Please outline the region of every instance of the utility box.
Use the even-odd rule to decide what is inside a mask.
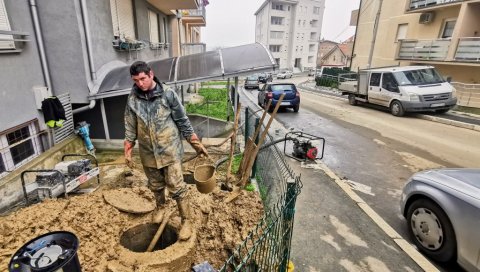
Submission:
[[[34,86],[33,89],[36,105],[38,110],[41,110],[42,102],[45,98],[52,96],[51,90],[48,89],[50,88],[43,86]]]

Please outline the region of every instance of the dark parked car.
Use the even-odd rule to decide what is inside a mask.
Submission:
[[[269,74],[265,73],[262,73],[258,75],[258,78],[260,83],[264,83],[271,82],[273,80],[272,75],[268,73]]]
[[[300,104],[300,94],[296,87],[293,83],[266,83],[263,87],[258,94],[258,103],[261,107],[265,107],[270,99],[272,102],[270,107],[268,110],[272,110],[276,105],[281,94],[285,93],[285,97],[281,103],[280,107],[289,108],[293,108],[294,112],[298,112]]]
[[[250,89],[248,88],[257,89],[259,88],[259,81],[257,76],[248,76],[245,81],[244,86],[245,89]]]
[[[480,233],[479,229],[480,221],[480,169],[469,169],[463,168],[457,169],[448,168],[423,171],[415,174],[409,179],[403,189],[401,201],[401,210],[407,221],[409,231],[415,244],[421,252],[434,260],[441,262],[456,261],[467,271],[480,271]]]

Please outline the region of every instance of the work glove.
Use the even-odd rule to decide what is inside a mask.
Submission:
[[[193,148],[194,148],[198,156],[199,155],[201,157],[206,156],[204,157],[208,157],[208,153],[206,149],[201,143],[198,137],[194,132],[188,140],[188,141],[192,147]]]
[[[136,166],[135,165],[132,159],[132,154],[133,148],[135,144],[133,141],[133,143],[127,140],[125,140],[124,143],[124,150],[125,162],[128,167],[132,169]]]

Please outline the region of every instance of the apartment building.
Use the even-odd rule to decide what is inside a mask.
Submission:
[[[479,88],[476,84],[480,83],[480,0],[406,0],[392,1],[374,0],[362,0],[360,10],[352,63],[352,69],[396,65],[433,65],[446,77],[451,77],[456,84],[457,91],[469,84],[468,88]],[[480,95],[477,99],[480,106]]]
[[[124,67],[137,60],[152,61],[204,51],[206,45],[201,43],[200,28],[206,25],[205,8],[207,0],[98,0],[94,1],[78,0],[68,1],[46,0],[0,0],[0,105],[0,177],[24,164],[72,133],[77,121],[89,122],[91,137],[101,139],[124,139],[123,116],[127,95],[113,95],[103,98],[94,97],[98,91],[119,67]],[[43,99],[54,95],[64,102],[67,119],[62,128],[51,129],[46,126],[41,106]],[[130,80],[127,73],[124,80]]]
[[[271,51],[274,58],[280,69],[288,69],[297,72],[305,71],[316,67],[317,59],[318,43],[320,39],[323,18],[325,7],[325,0],[266,0],[255,13],[256,18],[255,41],[264,44]]]

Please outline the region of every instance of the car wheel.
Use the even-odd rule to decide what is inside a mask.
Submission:
[[[443,262],[448,262],[456,260],[456,240],[454,231],[450,221],[444,211],[439,206],[429,199],[418,199],[411,204],[408,208],[407,219],[409,227],[409,231],[415,243],[421,252],[436,261]]]
[[[399,117],[403,116],[405,113],[405,112],[402,105],[399,101],[396,100],[392,102],[390,106],[390,110],[392,115]]]
[[[297,105],[293,107],[294,112],[297,113],[299,110],[299,105]]]
[[[348,100],[349,104],[354,106],[357,105],[357,100],[355,99],[355,95],[353,94],[349,94],[348,96]]]

